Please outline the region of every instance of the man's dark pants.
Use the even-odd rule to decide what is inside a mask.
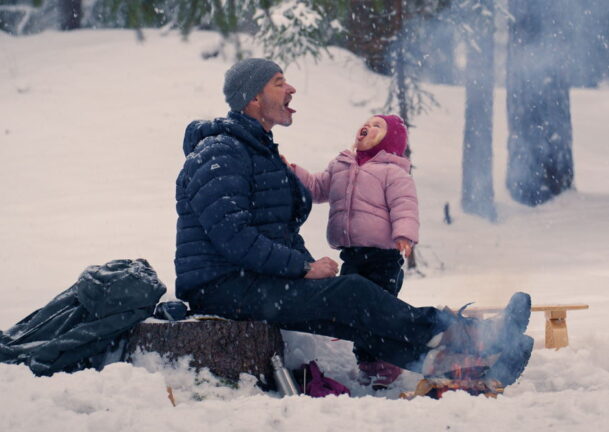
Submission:
[[[374,247],[349,247],[341,249],[340,257],[343,262],[341,266],[340,275],[358,274],[373,282],[390,294],[397,297],[403,283],[404,275],[402,268],[404,260],[400,252],[396,249],[382,249]],[[377,360],[374,354],[369,352],[365,347],[355,343],[353,352],[359,362],[372,362]]]
[[[415,308],[391,295],[372,282],[358,275],[350,275],[317,280],[307,279],[288,279],[245,272],[241,274],[228,275],[204,286],[189,299],[191,309],[197,313],[213,314],[236,320],[264,321],[284,329],[324,335],[352,341],[378,358],[408,369],[417,371],[417,365],[422,355],[428,351],[426,344],[434,335],[444,330],[449,324],[450,319],[443,311],[430,307]]]

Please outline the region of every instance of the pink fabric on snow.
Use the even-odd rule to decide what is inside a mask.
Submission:
[[[385,361],[378,360],[371,362],[361,362],[357,365],[364,376],[360,383],[364,385],[372,384],[373,387],[378,387],[385,388],[390,385],[398,379],[402,372],[401,368]]]
[[[363,165],[357,165],[355,154],[350,151],[343,151],[332,161],[324,172],[312,174],[298,165],[292,165],[294,172],[311,193],[315,202],[330,202],[330,211],[327,232],[328,243],[334,248],[347,247],[375,247],[385,249],[395,249],[395,240],[399,237],[404,237],[415,242],[419,241],[419,226],[418,203],[415,185],[409,173],[410,163],[407,158],[381,151]]]

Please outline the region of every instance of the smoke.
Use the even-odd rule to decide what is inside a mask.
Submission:
[[[408,369],[420,372],[427,376],[441,376],[449,378],[454,375],[476,379],[496,380],[505,386],[510,385],[516,381],[524,370],[531,355],[534,343],[533,338],[524,334],[528,325],[531,311],[531,301],[529,296],[523,293],[515,293],[506,308],[495,316],[485,319],[445,315],[450,324],[443,332],[432,339],[427,345],[431,349],[414,362],[409,365]],[[482,376],[478,375],[481,368],[487,369]]]

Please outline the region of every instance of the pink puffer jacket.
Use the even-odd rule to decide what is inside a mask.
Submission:
[[[330,211],[327,232],[328,241],[333,248],[363,246],[391,249],[395,249],[395,240],[401,236],[418,243],[419,220],[417,195],[414,182],[409,173],[410,165],[409,159],[382,151],[361,166],[357,164],[354,153],[350,151],[343,151],[332,161],[324,172],[313,175],[298,165],[291,165],[295,173],[312,194],[315,202],[330,202]]]

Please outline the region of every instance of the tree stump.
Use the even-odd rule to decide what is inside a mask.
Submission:
[[[143,352],[155,352],[172,362],[183,356],[192,356],[190,366],[197,370],[206,367],[217,376],[237,381],[240,373],[247,373],[256,377],[264,386],[272,382],[272,369],[270,360],[274,353],[283,355],[284,343],[279,329],[261,322],[237,321],[218,319],[191,319],[182,321],[170,321],[148,320],[137,325],[129,334],[126,349],[128,362],[138,348]]]

